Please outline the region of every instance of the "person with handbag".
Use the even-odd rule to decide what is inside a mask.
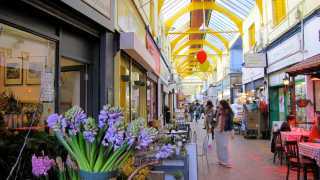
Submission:
[[[212,141],[214,138],[214,130],[213,130],[215,126],[216,123],[215,118],[215,114],[214,107],[212,101],[208,100],[206,104],[204,120],[205,120],[205,125],[204,129],[206,129],[208,134],[211,134],[212,136]]]
[[[235,137],[234,136],[233,131],[233,120],[234,114],[228,102],[222,99],[219,103],[217,119],[217,125],[214,130],[215,131],[216,143],[217,156],[218,160],[218,164],[223,166],[226,167],[231,168],[230,155],[230,144],[231,138]]]

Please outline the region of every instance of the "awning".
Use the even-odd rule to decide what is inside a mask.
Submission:
[[[288,68],[286,72],[290,75],[293,76],[301,74],[312,74],[318,72],[320,72],[320,54],[313,56],[309,58],[308,58],[301,62],[296,64],[293,66],[289,68]]]
[[[157,67],[157,66],[152,56],[146,48],[144,44],[138,39],[134,33],[135,32],[122,32],[124,33],[120,33],[120,49],[124,50],[124,51],[147,70],[151,72],[154,72],[158,77],[159,75],[160,74],[156,71]]]

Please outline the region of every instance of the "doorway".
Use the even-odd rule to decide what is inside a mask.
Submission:
[[[81,63],[70,59],[64,58],[62,58],[60,62],[61,64],[60,82],[59,97],[59,112],[62,113],[66,112],[69,109],[74,106],[79,106],[85,110],[87,110],[87,95],[86,68],[86,64]]]

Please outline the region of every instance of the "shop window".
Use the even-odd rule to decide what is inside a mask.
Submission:
[[[138,67],[134,66],[132,67],[131,80],[131,119],[135,119],[139,117],[143,117],[146,118],[146,93],[147,95],[146,88],[146,74],[141,71]]]
[[[279,24],[286,16],[286,0],[272,0],[273,19],[273,25],[275,25],[275,26]]]
[[[249,46],[250,48],[254,47],[255,43],[256,43],[255,34],[255,24],[253,23],[249,28]]]
[[[132,59],[128,55],[122,54],[121,58],[119,70],[120,74],[119,99],[119,104],[124,113],[125,119],[130,120],[135,119],[139,117],[147,118],[147,109],[146,105],[147,97],[147,86],[146,73],[142,69],[135,65]]]
[[[62,113],[66,112],[66,111],[74,106],[78,106],[84,109],[85,110],[87,110],[86,98],[87,96],[86,91],[87,87],[86,78],[86,66],[82,63],[69,59],[65,58],[61,58],[60,62],[61,70],[60,76],[59,97],[59,112]]]
[[[55,88],[54,90],[55,43],[29,33],[17,29],[0,23],[0,110],[0,126],[4,126],[10,129],[17,129],[27,127],[33,122],[33,126],[42,129],[44,126],[46,117],[50,114],[54,112]]]
[[[123,58],[121,59],[120,68],[120,100],[119,104],[122,109],[124,113],[125,119],[128,120],[130,119],[130,65],[128,60]]]

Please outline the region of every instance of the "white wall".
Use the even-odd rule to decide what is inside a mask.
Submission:
[[[245,84],[264,77],[264,68],[242,68],[242,83]]]
[[[297,33],[291,37],[267,52],[268,62],[268,73],[274,72],[284,68],[290,65],[292,65],[301,61],[302,61],[303,57],[301,51],[301,33]]]
[[[320,17],[316,17],[316,16],[314,17],[305,23],[304,30],[304,37],[305,49],[304,58],[306,58],[311,57],[320,53]]]

